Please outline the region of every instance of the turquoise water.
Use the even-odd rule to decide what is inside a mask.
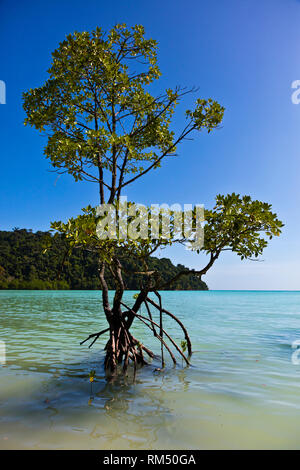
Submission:
[[[6,343],[6,366],[0,364],[0,448],[48,449],[157,449],[264,448],[299,449],[298,418],[300,414],[300,365],[292,364],[292,343],[300,338],[300,292],[254,292],[240,291],[162,292],[164,306],[182,319],[190,332],[194,351],[191,367],[182,367],[180,358],[176,369],[169,361],[164,372],[153,371],[160,365],[157,358],[149,366],[139,370],[134,383],[131,373],[125,380],[121,377],[112,384],[106,382],[103,371],[105,336],[91,348],[78,345],[88,335],[105,327],[99,292],[91,291],[0,291],[0,340]],[[160,347],[144,324],[135,324],[133,329],[136,337],[159,354]],[[165,319],[165,326],[175,339],[183,339],[180,331],[171,319]],[[96,369],[96,379],[91,389],[88,376],[91,369]],[[133,292],[126,292],[127,303],[132,302]]]

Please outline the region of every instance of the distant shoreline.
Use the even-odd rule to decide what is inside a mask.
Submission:
[[[220,292],[221,293],[300,293],[300,290],[275,290],[261,289],[257,290],[253,289],[209,289],[205,290],[201,289],[165,289],[160,292],[191,292],[216,293]],[[101,292],[101,288],[97,289],[0,289],[0,293],[3,292]],[[136,289],[125,289],[125,292],[140,292]],[[110,289],[109,292],[114,292],[114,289]]]

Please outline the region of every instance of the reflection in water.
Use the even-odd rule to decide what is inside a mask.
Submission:
[[[127,438],[134,445],[139,441],[150,446],[151,449],[157,440],[159,432],[162,428],[166,428],[172,417],[171,411],[167,403],[164,391],[159,395],[151,393],[151,390],[146,393],[140,387],[143,383],[137,380],[134,385],[127,379],[120,376],[116,382],[103,384],[95,394],[94,403],[97,407],[96,400],[100,399],[103,406],[103,410],[106,418],[112,425],[114,422],[113,433],[110,431],[110,438],[122,440]],[[103,435],[102,420],[99,420],[99,424],[94,426],[90,436],[96,439]]]
[[[180,364],[174,370],[170,362],[162,372],[155,372],[160,363],[157,357],[150,366],[139,370],[134,381],[133,371],[129,370],[128,376],[119,375],[112,381],[106,380],[103,368],[105,338],[91,350],[78,344],[87,334],[104,327],[103,316],[99,315],[100,292],[5,292],[0,293],[0,322],[1,340],[6,341],[7,365],[0,368],[0,448],[63,448],[112,449],[233,448],[297,448],[298,413],[300,409],[299,368],[291,363],[291,345],[300,330],[299,293],[268,293],[164,292],[166,305],[185,322],[191,333],[194,349],[191,367],[182,368]],[[134,326],[136,335],[159,354],[159,346],[141,323]],[[169,318],[167,326],[173,337],[180,342],[180,333]],[[90,370],[96,370],[94,383],[89,381]],[[128,303],[132,298],[132,292],[128,292]]]
[[[52,430],[55,425],[55,419],[54,419],[57,414],[58,416],[59,410],[51,406],[47,406],[46,409],[49,410],[49,426]]]

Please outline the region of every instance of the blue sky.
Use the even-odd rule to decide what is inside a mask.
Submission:
[[[97,202],[97,191],[93,184],[74,183],[71,177],[61,176],[58,180],[42,154],[46,140],[34,130],[23,126],[22,92],[40,85],[46,80],[52,52],[66,35],[75,31],[92,30],[98,25],[109,30],[115,23],[144,24],[146,35],[159,41],[159,64],[163,75],[160,81],[162,88],[178,85],[199,87],[198,96],[206,98],[211,97],[219,101],[226,109],[222,128],[209,135],[197,135],[194,140],[185,142],[179,150],[179,157],[164,163],[162,168],[135,183],[127,192],[128,199],[146,203],[201,203],[210,208],[216,194],[236,191],[272,203],[274,209],[286,225],[280,239],[273,240],[260,263],[244,262],[228,252],[205,278],[211,289],[300,289],[300,242],[299,238],[300,168],[300,105],[291,103],[292,82],[300,78],[300,0],[219,0],[215,1],[193,0],[186,2],[177,0],[127,1],[117,0],[113,2],[66,0],[44,2],[35,0],[29,2],[0,0],[0,80],[5,81],[7,89],[7,103],[0,106],[1,151],[0,184],[0,230],[10,230],[14,226],[47,230],[51,220],[65,219],[79,213],[80,208]],[[162,252],[162,256],[169,256],[175,263],[179,262],[197,268],[202,266],[204,259],[178,248]],[[176,117],[176,126],[184,125],[183,107]]]

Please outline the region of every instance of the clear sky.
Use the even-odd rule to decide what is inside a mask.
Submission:
[[[137,181],[127,192],[129,199],[144,203],[202,203],[208,208],[212,206],[215,194],[237,192],[272,203],[274,209],[286,225],[280,239],[274,239],[259,263],[240,261],[236,255],[227,253],[205,278],[211,289],[300,289],[300,241],[299,237],[300,169],[300,106],[292,103],[292,81],[300,79],[300,0],[191,0],[187,2],[176,0],[126,1],[32,0],[0,0],[0,79],[6,83],[7,101],[5,105],[0,104],[1,159],[0,174],[0,230],[10,230],[14,227],[48,230],[50,220],[64,220],[79,213],[81,207],[97,203],[97,191],[93,184],[76,183],[68,176],[57,177],[43,156],[43,150],[46,140],[36,131],[23,125],[22,92],[40,85],[46,80],[52,52],[66,35],[75,31],[91,30],[98,26],[108,29],[117,23],[144,24],[146,35],[159,41],[159,64],[163,75],[160,81],[162,88],[178,85],[199,86],[198,96],[217,99],[226,109],[222,128],[209,135],[197,135],[193,141],[186,141],[179,150],[179,156],[164,163],[162,168]],[[198,268],[205,261],[179,247],[163,252],[161,256],[169,256],[175,262]],[[177,126],[185,123],[181,107],[175,121]]]

